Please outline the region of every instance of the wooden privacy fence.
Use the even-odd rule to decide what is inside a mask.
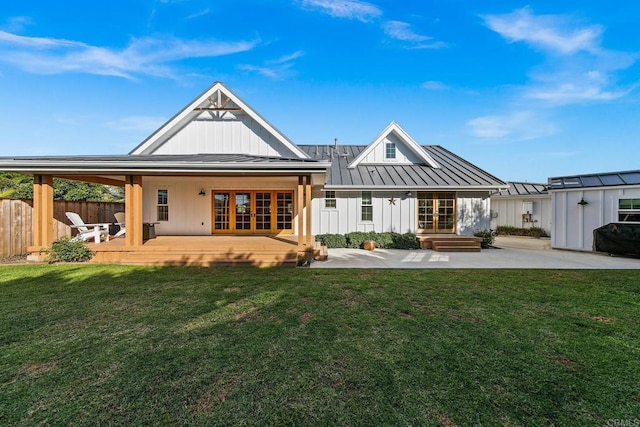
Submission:
[[[24,199],[17,200],[9,199],[0,199],[0,258],[23,255],[27,253],[27,247],[32,245],[33,240],[32,231],[33,209],[33,201]],[[54,239],[58,241],[61,237],[73,235],[70,223],[64,212],[75,212],[79,214],[85,223],[111,223],[115,222],[113,214],[119,211],[124,211],[124,203],[86,202],[60,201],[54,201]]]

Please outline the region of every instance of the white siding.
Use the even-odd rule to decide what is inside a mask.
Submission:
[[[190,154],[213,153],[246,154],[268,156],[282,156],[289,157],[293,154],[265,129],[249,116],[243,115],[234,116],[228,113],[222,118],[213,118],[205,113],[187,124],[161,146],[152,154]]]
[[[551,231],[551,196],[539,197],[522,197],[512,196],[514,197],[495,198],[491,198],[491,211],[498,217],[492,217],[491,222],[491,228],[495,230],[499,226],[511,226],[521,228],[539,227],[550,233]],[[523,209],[523,202],[531,202],[533,207],[532,216],[532,222],[526,223],[522,222],[522,214],[525,213]]]
[[[402,164],[407,164],[422,163],[423,161],[410,150],[395,134],[391,133],[385,139],[375,146],[371,152],[359,163],[362,164],[379,164],[383,163]],[[385,159],[386,149],[386,145],[388,142],[392,142],[396,144],[396,159]]]
[[[631,186],[627,187],[585,189],[577,190],[559,190],[551,192],[553,218],[551,236],[551,243],[553,248],[591,251],[593,244],[593,230],[609,223],[618,222],[618,199],[623,198],[640,198],[640,187]],[[582,198],[589,204],[582,206],[577,204]]]
[[[399,233],[416,232],[416,218],[417,212],[415,195],[409,198],[404,196],[405,191],[394,191],[372,192],[373,216],[373,222],[361,222],[361,191],[336,191],[336,208],[324,208],[324,193],[319,190],[313,194],[312,209],[312,234],[344,234],[356,231],[397,232]],[[490,228],[488,192],[469,192],[467,193],[458,193],[456,203],[457,234],[471,235],[476,231]],[[395,205],[390,203],[391,198],[395,198]]]
[[[488,193],[458,192],[456,204],[456,234],[463,235],[473,235],[474,232],[489,229],[490,227],[490,202]]]
[[[212,205],[212,190],[296,190],[297,178],[284,177],[280,178],[252,178],[242,179],[226,177],[205,178],[165,177],[144,177],[143,182],[143,221],[148,222],[157,222],[156,206],[158,189],[167,189],[169,202],[169,221],[163,221],[155,225],[157,234],[172,235],[211,235]],[[205,196],[198,195],[201,189],[205,189]],[[294,204],[297,199],[294,192]]]
[[[404,191],[396,191],[372,192],[373,221],[361,221],[361,191],[336,191],[336,208],[325,208],[324,197],[324,192],[318,191],[313,194],[312,207],[312,234],[343,234],[356,231],[396,232],[400,233],[415,232],[415,199],[404,197]],[[390,203],[389,199],[394,199],[395,204]]]

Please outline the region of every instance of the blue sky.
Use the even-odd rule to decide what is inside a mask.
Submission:
[[[244,1],[182,0],[86,2],[66,1],[64,9],[59,2],[36,0],[3,4],[0,25],[0,155],[122,154],[126,153],[215,81],[221,81],[297,144],[331,144],[336,136],[342,144],[369,144],[390,121],[396,121],[421,144],[439,144],[504,180],[545,182],[549,176],[640,169],[640,30],[640,2],[573,1],[479,2],[452,0],[391,1],[321,0],[248,0]]]

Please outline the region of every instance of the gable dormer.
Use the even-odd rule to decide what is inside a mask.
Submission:
[[[262,156],[308,158],[304,152],[219,81],[209,88],[157,130],[129,154],[244,154]]]
[[[436,161],[395,122],[391,122],[347,167],[354,168],[359,165],[374,164],[404,165],[425,164],[435,168],[440,167]]]

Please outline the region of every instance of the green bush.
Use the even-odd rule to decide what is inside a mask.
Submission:
[[[364,241],[369,240],[375,240],[375,232],[353,232],[346,234],[347,246],[345,247],[352,248],[362,248]]]
[[[393,233],[392,236],[394,239],[392,248],[397,249],[419,249],[419,244],[416,235],[412,233],[407,233],[403,234]]]
[[[494,230],[484,230],[478,231],[473,234],[475,235],[473,236],[482,238],[481,244],[481,248],[485,249],[488,248],[492,247],[495,239],[495,235],[493,231]]]
[[[512,226],[508,226],[502,225],[496,227],[496,234],[501,235],[524,236],[529,236],[537,238],[544,237],[549,237],[549,234],[544,229],[539,227],[523,228],[519,228]]]
[[[47,251],[50,263],[61,262],[82,262],[90,260],[94,254],[83,242],[76,241],[72,241],[70,237],[64,237],[51,245],[51,248]]]
[[[352,232],[345,235],[339,234],[331,234],[315,235],[316,240],[328,248],[362,248],[365,241],[372,240],[376,242],[376,247],[382,249],[418,249],[419,245],[415,234],[410,233],[402,234],[391,232],[384,232],[380,233],[374,232]]]
[[[345,235],[341,234],[325,234],[321,235],[315,235],[316,240],[320,242],[324,246],[328,248],[345,248],[347,245],[347,241]]]

